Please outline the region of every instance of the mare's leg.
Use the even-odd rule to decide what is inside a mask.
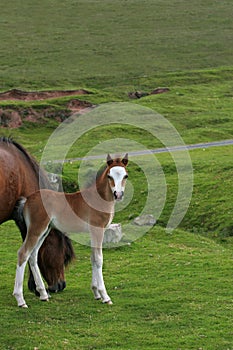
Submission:
[[[91,285],[94,295],[95,299],[102,299],[102,302],[105,303],[112,304],[111,299],[107,293],[104,282],[102,271],[103,262],[102,245],[104,230],[95,228],[93,232],[91,232],[91,243],[92,247],[91,248],[92,250],[91,254],[92,270],[92,285]]]

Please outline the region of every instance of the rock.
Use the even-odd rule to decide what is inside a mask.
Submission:
[[[59,175],[54,173],[47,173],[48,178],[53,190],[57,191],[61,191],[62,189],[62,181]]]
[[[68,109],[74,112],[77,112],[86,108],[90,108],[94,106],[90,103],[89,102],[77,99],[73,99],[68,102],[67,107]]]
[[[145,96],[148,96],[148,93],[139,91],[134,91],[136,92],[130,92],[128,93],[128,97],[132,99],[137,99],[141,98]]]
[[[118,243],[122,238],[123,237],[121,225],[120,223],[116,224],[110,224],[106,230],[105,230],[103,243]]]
[[[140,226],[154,226],[156,224],[156,220],[153,215],[149,214],[147,214],[140,216],[136,217],[133,221],[133,224]]]
[[[149,93],[140,91],[130,92],[128,93],[128,97],[132,99],[139,99],[146,96],[150,95],[157,94],[165,93],[170,91],[170,89],[166,87],[160,87],[155,89]]]
[[[0,109],[0,126],[3,127],[16,128],[22,125],[22,120],[18,112],[13,110],[7,109]]]

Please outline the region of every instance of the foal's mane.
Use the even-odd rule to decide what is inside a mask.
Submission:
[[[0,142],[5,143],[5,144],[14,146],[18,151],[23,154],[26,160],[31,167],[38,181],[38,182],[42,188],[51,188],[51,186],[47,177],[44,171],[42,170],[37,162],[34,157],[29,154],[24,147],[15,141],[11,137],[1,136],[0,138]]]

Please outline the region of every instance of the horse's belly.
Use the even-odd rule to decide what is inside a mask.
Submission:
[[[89,227],[88,223],[79,218],[75,215],[71,218],[53,218],[52,222],[52,226],[63,232],[72,233],[85,232],[89,232]]]

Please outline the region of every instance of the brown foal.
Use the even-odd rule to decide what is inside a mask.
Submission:
[[[119,201],[123,199],[125,186],[128,175],[126,169],[128,162],[128,153],[122,159],[118,158],[112,159],[110,155],[107,156],[107,165],[104,171],[96,180],[94,184],[88,188],[71,194],[55,192],[51,190],[41,190],[34,193],[26,199],[21,199],[21,206],[24,206],[23,211],[24,218],[27,226],[27,235],[25,240],[18,252],[18,260],[16,272],[15,285],[13,294],[17,300],[18,306],[27,307],[26,303],[23,296],[23,283],[25,266],[28,260],[30,265],[41,300],[48,300],[48,296],[43,282],[37,262],[38,251],[44,240],[52,228],[67,232],[90,232],[91,240],[92,284],[91,284],[95,299],[100,299],[105,303],[112,304],[111,299],[107,293],[103,279],[102,268],[103,263],[102,246],[105,228],[111,223],[114,215],[114,207],[115,201]]]

